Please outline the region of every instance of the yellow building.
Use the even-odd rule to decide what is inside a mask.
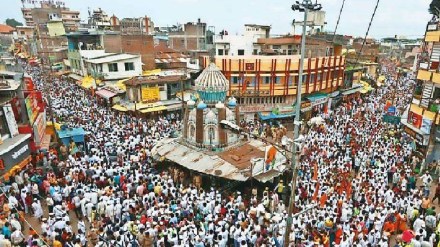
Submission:
[[[228,96],[234,96],[241,107],[241,112],[266,112],[271,111],[274,106],[290,106],[294,103],[296,98],[300,55],[277,55],[273,56],[257,55],[250,56],[216,56],[214,63],[218,66],[229,81],[229,85]],[[322,104],[326,102],[325,98],[331,93],[337,90],[339,86],[343,85],[345,62],[345,56],[329,56],[323,57],[305,58],[302,91],[303,96],[312,98],[312,106],[314,106],[313,100],[317,100],[315,104],[320,103]],[[202,66],[205,67],[209,64],[209,57],[202,57]],[[314,97],[319,93],[320,97]]]
[[[414,138],[419,156],[426,157],[426,162],[440,159],[440,70],[440,61],[439,57],[440,51],[440,23],[436,21],[428,23],[424,41],[425,43],[420,60],[419,68],[417,72],[417,85],[412,102],[408,110],[407,115],[403,117],[401,121],[405,128],[405,132]]]

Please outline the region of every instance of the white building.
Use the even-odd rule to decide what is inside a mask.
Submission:
[[[88,75],[101,77],[102,80],[118,80],[142,75],[142,64],[140,55],[128,54],[104,53],[98,56],[90,57],[84,59],[84,67]]]
[[[253,45],[261,38],[269,38],[271,26],[250,24],[246,24],[245,26],[244,35],[230,35],[227,31],[223,31],[218,35],[215,36],[214,42],[217,56],[227,55],[234,56],[246,56],[250,55],[257,54],[261,51],[260,47]]]

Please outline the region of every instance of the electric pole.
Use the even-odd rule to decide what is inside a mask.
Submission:
[[[287,223],[285,231],[284,240],[284,246],[288,247],[290,244],[290,236],[293,218],[292,217],[293,212],[294,208],[296,189],[296,185],[298,174],[297,164],[299,163],[299,158],[297,154],[297,151],[301,144],[296,141],[298,139],[299,135],[301,120],[300,116],[301,106],[301,99],[303,76],[304,69],[305,49],[305,45],[307,26],[307,17],[309,11],[318,11],[323,7],[316,2],[314,3],[310,0],[303,0],[301,4],[298,0],[291,8],[294,11],[304,12],[304,20],[302,28],[301,49],[301,55],[299,69],[299,75],[297,87],[297,93],[295,109],[294,130],[294,141],[292,147],[292,157],[291,162],[293,174],[292,181],[291,190],[291,194],[289,199],[289,203]]]

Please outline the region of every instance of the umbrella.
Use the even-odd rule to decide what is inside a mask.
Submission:
[[[402,240],[407,243],[410,242],[412,242],[410,241],[414,238],[414,234],[413,231],[409,230],[405,230],[402,234]]]

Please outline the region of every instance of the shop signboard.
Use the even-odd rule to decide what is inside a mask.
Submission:
[[[328,98],[326,97],[322,97],[324,98],[320,98],[315,100],[311,103],[312,107],[315,106],[320,105],[326,102],[327,102]]]
[[[271,106],[257,105],[250,105],[248,106],[240,106],[239,109],[241,113],[250,113],[263,112],[267,112],[272,110],[272,108]]]
[[[390,106],[389,108],[388,106],[387,113],[388,115],[393,116],[396,114],[396,107],[394,106]]]
[[[160,91],[158,86],[153,86],[155,87],[143,87],[142,90],[142,100],[148,102],[156,101],[160,100]]]
[[[310,102],[302,102],[301,105],[301,112],[306,112],[312,110],[312,103]]]
[[[414,127],[419,128],[421,127],[423,118],[422,116],[413,112],[409,112],[411,113],[409,115],[408,113],[409,119],[408,118],[409,121]]]
[[[396,124],[396,125],[400,123],[400,117],[393,116],[389,115],[383,115],[383,122],[394,124]]]
[[[430,134],[432,124],[432,120],[426,118],[422,118],[422,123],[420,129],[421,131],[427,133],[425,134]]]
[[[31,153],[31,151],[29,145],[29,137],[25,137],[20,143],[0,157],[3,161],[3,164],[5,169],[0,171],[0,175],[4,175],[4,172],[8,171],[14,166],[20,163],[28,157]],[[16,137],[14,138],[18,138],[20,137]]]
[[[26,96],[25,103],[29,119],[30,125],[33,126],[35,120],[38,112],[37,103],[34,97],[33,97],[31,93],[27,98]]]
[[[254,63],[246,63],[245,66],[246,70],[254,70]]]
[[[17,136],[19,133],[18,128],[12,108],[10,104],[6,104],[8,105],[3,106],[3,110],[5,117],[9,130],[11,137]]]
[[[40,113],[36,119],[33,128],[35,141],[39,146],[42,141],[45,133],[46,123],[46,118],[44,113]]]

